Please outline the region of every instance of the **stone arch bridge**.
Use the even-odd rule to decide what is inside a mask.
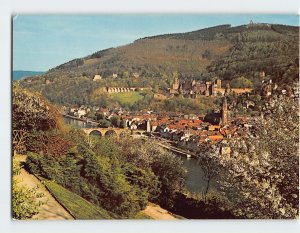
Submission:
[[[135,135],[140,136],[145,134],[147,132],[144,130],[131,130],[127,128],[102,128],[96,127],[98,128],[84,128],[83,130],[86,134],[98,137],[100,138],[104,136],[123,136],[130,135],[134,136]]]

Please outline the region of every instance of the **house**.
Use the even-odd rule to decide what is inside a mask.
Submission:
[[[135,72],[133,74],[134,79],[135,78],[139,78],[139,73]]]
[[[206,84],[202,83],[196,83],[194,87],[193,88],[194,92],[197,94],[199,94],[204,95],[206,90]]]
[[[81,118],[87,114],[87,113],[86,109],[82,108],[79,108],[81,109],[78,109],[77,113],[79,118]]]
[[[156,121],[152,123],[151,126],[151,131],[154,132],[158,129],[157,128],[158,125]]]
[[[164,100],[167,99],[167,96],[163,95],[164,94],[155,93],[154,95],[154,99],[160,100]]]
[[[75,107],[72,108],[71,107],[69,112],[71,113],[73,113],[77,112],[78,109]]]
[[[219,134],[217,135],[209,135],[208,138],[212,141],[221,141],[223,139],[223,135]]]
[[[173,141],[178,141],[179,142],[184,135],[184,132],[182,131],[179,132],[175,131],[174,133],[173,131],[172,138]]]
[[[222,146],[220,149],[220,155],[230,155],[231,151],[231,148],[227,146]]]
[[[267,97],[272,95],[272,91],[273,89],[272,85],[272,81],[271,79],[267,81],[262,81],[262,88],[261,93],[262,95]]]
[[[95,75],[93,79],[93,81],[97,81],[102,79],[101,75]]]
[[[132,130],[136,130],[138,128],[136,124],[134,123],[133,122],[130,126],[131,131]]]
[[[231,91],[237,95],[241,95],[245,93],[249,93],[254,89],[250,88],[231,88]]]
[[[264,71],[260,71],[259,74],[260,77],[263,78],[266,76],[265,72]]]
[[[209,131],[215,131],[220,129],[220,125],[209,125],[208,128]]]

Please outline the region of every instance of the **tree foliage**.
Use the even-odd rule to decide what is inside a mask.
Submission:
[[[171,203],[174,198],[175,193],[183,187],[184,175],[184,171],[180,162],[172,155],[163,150],[158,149],[154,149],[152,144],[142,142],[125,137],[121,139],[113,138],[103,138],[97,141],[91,146],[86,143],[79,143],[68,152],[58,157],[54,157],[48,154],[30,153],[26,163],[27,169],[33,173],[54,181],[68,189],[76,193],[89,201],[103,208],[116,214],[121,218],[126,218],[134,216],[137,212],[145,208],[148,200],[155,200],[166,205]],[[74,131],[73,141],[77,142],[78,132]],[[137,142],[142,148],[136,147]]]
[[[38,95],[37,93],[33,93],[22,88],[18,84],[14,83],[13,87],[12,114],[13,129],[19,130],[36,131],[40,130],[44,130],[44,131],[53,129],[58,126],[57,112],[43,97]]]
[[[248,79],[242,76],[243,77],[236,78],[230,81],[230,87],[235,88],[251,88],[253,87],[253,83]]]
[[[289,98],[275,97],[267,101],[262,112],[262,118],[256,118],[252,123],[253,127],[245,136],[238,139],[233,139],[230,143],[234,153],[230,156],[221,156],[220,160],[223,166],[227,169],[226,178],[222,181],[222,185],[227,195],[234,204],[233,212],[242,218],[296,218],[299,214],[299,177],[299,144],[298,146],[299,138],[299,111],[298,102]]]

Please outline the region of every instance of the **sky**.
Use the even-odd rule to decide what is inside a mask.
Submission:
[[[251,20],[255,23],[272,23],[299,26],[299,19],[297,15],[254,15],[246,14],[240,15],[236,14],[232,15],[194,14],[137,14],[133,15],[127,14],[104,14],[102,15],[17,15],[13,17],[13,70],[46,71],[49,69],[73,59],[86,56],[103,49],[128,44],[139,38],[167,33],[186,32],[223,24],[230,24],[233,26],[248,24]]]

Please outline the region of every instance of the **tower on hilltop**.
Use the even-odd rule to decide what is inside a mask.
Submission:
[[[222,124],[225,125],[228,123],[228,108],[227,101],[226,97],[223,98],[222,107]]]

